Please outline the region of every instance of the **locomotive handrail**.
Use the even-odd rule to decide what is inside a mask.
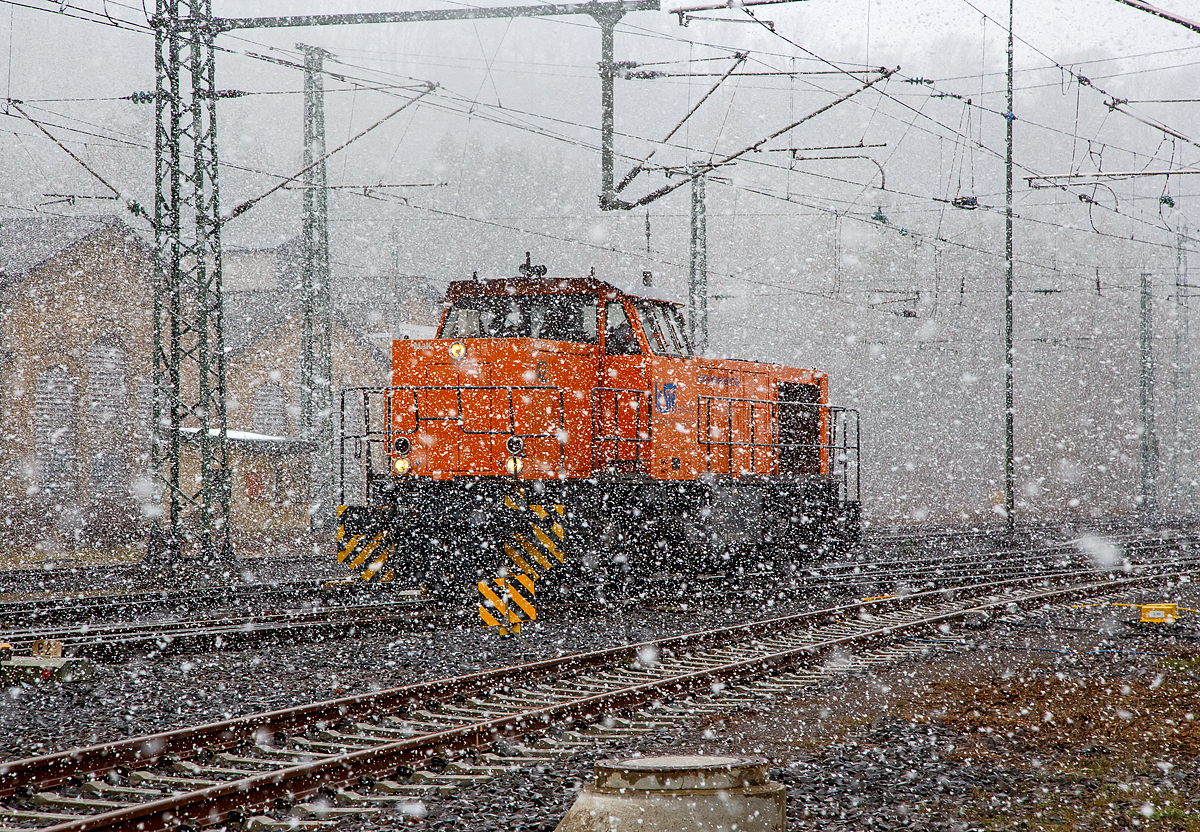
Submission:
[[[861,469],[859,410],[814,402],[796,402],[726,396],[700,395],[698,399],[697,426],[697,443],[706,447],[706,470],[713,472],[713,448],[728,448],[727,473],[733,474],[734,448],[750,448],[750,471],[758,473],[758,454],[761,449],[769,450],[772,458],[771,474],[781,474],[780,451],[786,449],[813,450],[828,463],[829,473],[824,475],[838,479],[842,499],[858,501]],[[785,442],[780,440],[778,411],[785,408],[813,408],[819,421],[817,436],[828,435],[828,442]],[[749,439],[735,438],[733,404],[750,404]],[[727,404],[725,419],[725,439],[714,438],[712,434],[712,407],[717,402]],[[754,442],[757,424],[754,413],[757,406],[768,408],[770,441]],[[850,437],[850,419],[853,423],[854,437]],[[853,474],[851,474],[851,455],[853,455]]]
[[[340,505],[345,503],[346,464],[347,442],[352,444],[355,458],[362,458],[363,486],[367,490],[373,481],[387,476],[375,474],[372,446],[382,448],[384,457],[388,456],[388,438],[394,434],[411,432],[398,430],[392,420],[398,394],[412,393],[413,430],[419,430],[423,422],[456,422],[464,434],[476,436],[489,435],[510,435],[528,439],[558,438],[565,427],[565,404],[563,388],[545,385],[474,385],[467,387],[452,385],[393,385],[389,386],[359,386],[343,388],[341,392],[341,435],[339,441],[339,473],[338,492]],[[464,391],[505,391],[508,398],[508,429],[469,429],[466,424],[462,399]],[[521,391],[549,393],[557,396],[557,425],[544,432],[517,432],[515,395]],[[455,392],[454,414],[449,415],[422,415],[419,391]],[[347,399],[362,396],[362,419],[361,432],[352,432],[347,421]],[[383,396],[382,423],[372,424],[371,395]],[[562,443],[558,441],[559,468],[564,467],[565,451]]]
[[[390,421],[395,392],[408,391],[413,393],[413,414],[418,430],[422,421],[457,421],[464,432],[469,435],[483,435],[504,433],[498,430],[468,430],[464,422],[462,396],[464,391],[506,391],[508,395],[509,434],[525,438],[555,438],[565,426],[563,388],[545,385],[472,385],[468,387],[449,385],[401,385],[382,388],[347,388],[368,390],[373,389],[382,389],[388,391],[389,397],[388,421]],[[558,398],[558,429],[548,433],[518,433],[516,429],[515,407],[513,397],[515,391],[539,391],[555,393]],[[453,390],[456,394],[456,414],[449,416],[421,416],[419,412],[420,402],[416,395],[417,391],[439,391]]]
[[[346,451],[353,446],[355,458],[362,459],[363,488],[369,489],[371,483],[389,475],[375,472],[375,450],[390,473],[388,440],[393,434],[413,432],[427,422],[456,422],[464,435],[512,435],[527,438],[557,438],[565,428],[565,397],[563,388],[545,385],[397,385],[348,387],[341,391],[342,431],[339,444],[339,501],[344,504],[346,483]],[[837,480],[842,500],[859,500],[861,468],[859,410],[814,402],[794,402],[734,396],[700,395],[697,402],[697,443],[705,449],[707,472],[734,474],[736,448],[750,449],[749,472],[758,473],[764,453],[770,460],[770,474],[788,473],[784,451],[813,451],[817,475]],[[645,389],[596,387],[591,390],[591,455],[593,472],[607,467],[626,473],[645,472],[647,465],[646,453],[652,440],[653,416],[651,392]],[[469,428],[463,409],[463,391],[504,392],[508,400],[507,430]],[[557,396],[557,428],[552,423],[546,431],[517,433],[516,397],[522,390]],[[812,409],[817,420],[816,442],[787,442],[780,434],[780,412],[789,409]],[[421,391],[455,392],[452,413],[423,414]],[[393,420],[399,396],[410,395],[413,427],[400,430]],[[362,426],[357,429],[347,421],[347,401],[362,396]],[[747,430],[735,431],[734,405],[749,405]],[[371,394],[383,397],[382,412],[372,419]],[[712,432],[715,406],[725,410],[715,416],[724,423],[722,436]],[[565,464],[565,446],[559,441],[559,469]]]

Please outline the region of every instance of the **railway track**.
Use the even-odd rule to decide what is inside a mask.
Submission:
[[[1009,537],[1005,528],[999,523],[955,524],[924,523],[908,525],[872,525],[863,530],[863,543],[868,547],[876,547],[883,551],[907,544],[924,546],[971,541],[989,542]],[[1014,533],[1016,538],[1030,544],[1042,540],[1076,537],[1083,533],[1115,538],[1146,534],[1148,529],[1144,518],[1136,515],[1124,515],[1089,519],[1082,523],[1078,520],[1046,521],[1029,520],[1017,523]],[[1159,522],[1159,531],[1171,535],[1186,529],[1196,529],[1200,521],[1200,516],[1188,515],[1177,515]]]
[[[279,607],[283,603],[321,604],[331,595],[363,601],[379,597],[395,587],[360,582],[331,589],[328,579],[313,578],[244,584],[202,585],[179,589],[117,592],[96,587],[78,591],[37,589],[37,598],[0,600],[0,629],[58,626],[173,615],[198,617],[218,609]],[[928,566],[928,553],[938,549],[942,567],[965,563],[977,566],[970,560],[982,552],[997,557],[1023,556],[1032,549],[1028,546],[1008,549],[995,543],[1002,535],[986,526],[978,528],[879,528],[866,530],[857,558],[810,565],[804,571],[806,575],[833,576],[858,571],[865,576],[890,574],[894,568],[917,570]],[[1129,524],[1111,524],[1102,531],[1111,541],[1133,541],[1146,536],[1146,530]],[[10,596],[23,584],[33,584],[56,571],[29,573],[19,571],[2,573]],[[1070,530],[1021,527],[1019,537],[1070,536]],[[890,553],[908,548],[922,553],[918,557],[896,558]],[[108,576],[102,581],[105,587],[119,586],[126,582]],[[1032,551],[1053,551],[1070,545],[1033,546]],[[1172,538],[1181,534],[1174,526],[1161,531]],[[73,574],[80,572],[78,565],[61,570]],[[104,573],[103,567],[85,571]],[[1195,527],[1189,521],[1180,527]],[[136,563],[128,569],[142,569]]]
[[[840,589],[844,596],[913,592],[1004,577],[1052,577],[1066,570],[1078,569],[1133,568],[1139,565],[1149,565],[1164,547],[1184,550],[1200,548],[1200,535],[1173,535],[1167,538],[1129,533],[1104,539],[1104,545],[1110,546],[1111,562],[1099,563],[1095,552],[1088,552],[1080,539],[1038,546],[979,549],[942,554],[925,552],[917,557],[879,557],[869,562],[842,560],[805,566],[792,572],[781,572],[777,570],[749,571],[735,577],[740,589],[768,586],[782,582],[803,585],[807,595],[820,596],[826,588]],[[676,594],[703,588],[705,583],[668,576],[656,583],[669,588],[672,581],[677,583]]]
[[[379,585],[348,585],[308,579],[269,583],[199,587],[185,589],[97,594],[67,593],[27,600],[0,601],[0,628],[65,627],[69,625],[156,618],[168,615],[196,617],[215,614],[221,611],[260,611],[287,606],[301,608],[395,598],[396,592],[380,591]]]
[[[972,548],[959,546],[948,552],[939,553],[936,557],[918,541],[909,541],[907,545],[893,545],[891,549],[920,548],[922,554],[912,557],[897,557],[875,552],[866,563],[857,559],[839,560],[813,567],[812,571],[826,577],[859,575],[868,576],[893,575],[913,576],[947,574],[978,574],[980,568],[979,557],[989,557],[989,566],[1007,567],[1041,563],[1061,566],[1094,564],[1096,553],[1087,550],[1098,545],[1106,545],[1122,557],[1133,557],[1145,553],[1154,553],[1166,545],[1176,548],[1186,548],[1200,543],[1200,534],[1168,530],[1167,534],[1136,531],[1102,536],[1080,536],[1060,542],[1029,545]]]
[[[511,770],[540,763],[620,737],[808,686],[828,676],[824,664],[834,654],[854,654],[862,661],[895,661],[924,648],[903,637],[924,634],[966,618],[1005,614],[1018,609],[1110,594],[1148,583],[1181,578],[1196,566],[1190,555],[1141,574],[1101,578],[1074,570],[1052,580],[1009,580],[843,605],[756,622],[492,670],[44,756],[0,764],[0,828],[68,832],[104,829],[143,832],[184,827],[201,828],[235,820],[254,830],[284,829],[300,820],[326,820],[420,799]]]
[[[398,593],[394,600],[365,604],[339,604],[316,609],[303,609],[210,618],[72,626],[65,628],[37,628],[0,631],[0,639],[10,643],[17,653],[29,652],[36,640],[56,640],[63,642],[65,655],[105,660],[120,659],[134,652],[150,655],[242,647],[268,642],[285,643],[307,640],[332,633],[351,636],[383,626],[406,625],[438,619],[443,621],[454,616],[414,591]]]
[[[329,635],[353,635],[381,626],[456,621],[472,612],[467,604],[437,603],[420,595],[419,591],[352,587],[327,587],[307,581],[283,586],[259,585],[217,588],[196,598],[179,592],[56,601],[68,611],[58,616],[77,623],[68,626],[45,624],[55,602],[45,600],[0,606],[0,640],[10,643],[18,654],[28,652],[37,639],[63,641],[66,655],[115,661],[136,653],[152,656],[246,647],[264,643],[293,643]],[[938,558],[896,558],[865,564],[850,561],[834,562],[783,574],[768,570],[702,581],[671,575],[647,582],[653,589],[648,596],[662,600],[672,596],[703,602],[720,597],[753,597],[778,591],[788,583],[802,585],[807,598],[842,598],[912,593],[980,581],[980,557],[986,558],[988,578],[1058,578],[1070,570],[1094,566],[1075,541],[1032,548],[955,553]],[[1114,540],[1128,564],[1147,563],[1164,545],[1162,540],[1131,535]],[[258,608],[248,614],[205,614],[213,608]],[[1180,536],[1169,543],[1176,548],[1194,548],[1200,539]],[[104,621],[106,615],[142,616],[142,621]],[[549,613],[563,606],[552,602],[543,607]],[[628,594],[635,599],[642,594],[635,585]],[[175,610],[175,617],[160,617],[165,609]],[[270,608],[289,602],[295,606],[285,609]]]

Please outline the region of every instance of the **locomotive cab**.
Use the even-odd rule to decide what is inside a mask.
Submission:
[[[631,295],[595,278],[548,278],[525,266],[519,279],[451,282],[436,339],[394,341],[392,386],[343,391],[341,484],[360,495],[341,508],[343,542],[355,531],[389,551],[390,567],[455,581],[494,572],[497,541],[513,533],[509,507],[515,500],[556,508],[573,537],[574,568],[598,574],[760,567],[803,561],[825,545],[856,540],[858,525],[858,414],[828,405],[828,378],[821,372],[763,363],[702,358],[693,353],[678,304]],[[358,565],[377,562],[373,549]]]

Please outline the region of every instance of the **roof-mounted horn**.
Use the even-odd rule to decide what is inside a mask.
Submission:
[[[531,260],[531,253],[527,251],[525,263],[521,265],[519,269],[523,277],[530,278],[539,278],[545,276],[548,268],[544,265],[532,265]]]

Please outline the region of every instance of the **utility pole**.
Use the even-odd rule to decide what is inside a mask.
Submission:
[[[617,4],[607,4],[602,9],[598,7],[591,14],[601,28],[601,59],[599,64],[601,87],[601,191],[599,200],[600,210],[613,210],[616,202],[616,194],[614,188],[614,79],[616,68],[614,61],[614,29],[625,11]]]
[[[407,293],[402,293],[399,264],[400,260],[400,235],[399,228],[394,224],[389,233],[391,266],[390,279],[390,319],[387,325],[387,329],[395,333],[399,332],[403,307],[408,305],[412,302],[406,297]]]
[[[1187,233],[1186,226],[1181,226],[1176,235],[1176,254],[1174,312],[1175,316],[1175,350],[1173,387],[1174,401],[1174,440],[1171,455],[1171,469],[1170,474],[1176,511],[1185,512],[1191,509],[1193,493],[1192,483],[1195,472],[1192,443],[1192,383],[1189,314],[1190,292],[1185,244]]]
[[[302,438],[314,444],[310,467],[312,522],[313,528],[322,528],[333,522],[333,411],[331,331],[332,311],[328,238],[328,193],[326,185],[323,60],[331,54],[320,48],[297,44],[304,56],[304,153],[302,245],[303,259],[301,288],[303,311],[300,379]]]
[[[229,523],[230,480],[226,454],[226,399],[222,309],[221,258],[216,131],[215,28],[211,26],[211,0],[157,0],[154,19],[156,84],[155,180],[156,188],[153,219],[155,239],[153,413],[151,464],[157,476],[146,562],[179,570],[196,564],[212,566],[232,559]]]
[[[1143,271],[1141,275],[1139,344],[1140,348],[1140,371],[1139,375],[1140,409],[1140,494],[1142,513],[1148,518],[1157,515],[1156,475],[1158,466],[1154,406],[1154,367],[1152,346],[1153,330],[1151,282],[1151,275]]]
[[[1006,258],[1005,281],[1005,409],[1004,413],[1005,435],[1005,506],[1007,530],[1011,534],[1015,529],[1014,470],[1014,365],[1013,342],[1013,124],[1015,117],[1013,110],[1013,0],[1010,0],[1007,51],[1007,110],[1005,114],[1007,137],[1006,162],[1006,235],[1005,244]]]
[[[707,350],[708,329],[707,290],[706,202],[705,197],[705,176],[696,174],[691,181],[691,210],[689,288],[688,301],[690,332],[693,347],[698,355],[703,355]],[[705,169],[700,165],[693,165],[692,173]]]

